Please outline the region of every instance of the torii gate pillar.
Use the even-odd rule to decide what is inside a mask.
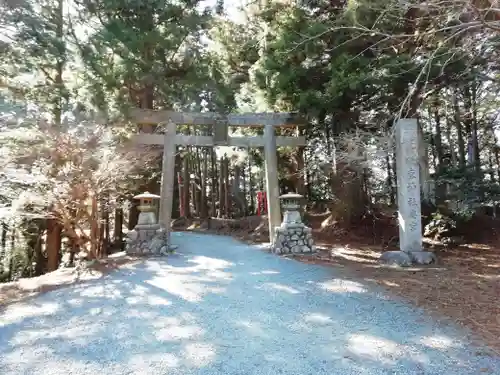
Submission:
[[[265,163],[266,185],[267,197],[268,219],[269,231],[271,246],[274,239],[275,228],[281,224],[281,213],[279,195],[278,169],[277,154],[277,145],[275,131],[274,127],[271,125],[266,125],[264,129],[264,145]]]

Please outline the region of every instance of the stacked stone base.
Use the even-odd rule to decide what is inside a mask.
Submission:
[[[301,223],[299,224],[293,223],[295,224],[283,224],[279,227],[276,227],[275,231],[274,244],[272,248],[272,251],[277,254],[294,254],[311,253],[316,250],[312,236],[312,229]]]
[[[149,255],[165,255],[169,253],[168,239],[167,232],[157,224],[155,225],[139,225],[127,234],[126,245],[126,253],[130,255],[142,255],[140,256]]]

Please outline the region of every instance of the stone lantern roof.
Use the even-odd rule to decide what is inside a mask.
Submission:
[[[133,197],[133,199],[159,199],[162,198],[158,195],[153,194],[148,192],[143,192],[145,193],[142,193]]]
[[[297,193],[287,193],[282,195],[278,198],[283,199],[300,199],[304,198],[304,196]]]

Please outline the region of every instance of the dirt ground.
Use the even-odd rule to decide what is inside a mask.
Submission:
[[[312,257],[299,257],[304,262],[329,265],[336,268],[341,268],[344,276],[362,280],[382,286],[391,293],[409,301],[438,317],[445,317],[470,330],[488,344],[500,355],[500,250],[476,244],[450,249],[434,249],[439,260],[437,264],[431,266],[418,268],[399,268],[383,266],[378,263],[378,259],[383,249],[370,246],[340,243],[333,241],[319,241],[318,245],[325,248]]]
[[[383,250],[397,250],[397,227],[385,224],[385,230],[369,227],[350,232],[329,227],[320,227],[326,216],[319,215],[315,217],[306,217],[307,224],[313,228],[313,232],[319,251],[313,256],[297,256],[296,258],[304,262],[327,265],[336,268],[345,277],[379,285],[395,296],[402,298],[424,309],[438,319],[451,320],[468,330],[479,340],[487,343],[495,354],[500,355],[500,243],[496,238],[496,231],[491,232],[494,238],[487,244],[470,244],[452,247],[445,247],[434,241],[425,241],[425,246],[434,251],[438,258],[437,264],[416,268],[403,268],[380,265],[378,259]],[[211,219],[210,228],[193,222],[183,229],[230,235],[247,242],[268,242],[266,217],[249,217],[238,221],[215,219]]]

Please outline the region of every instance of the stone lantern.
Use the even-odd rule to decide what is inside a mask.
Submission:
[[[280,227],[275,228],[275,236],[272,247],[272,252],[279,254],[289,254],[310,253],[315,250],[314,243],[312,236],[312,230],[303,224],[300,211],[302,206],[303,196],[295,193],[288,193],[280,196],[281,205],[284,212],[283,216],[283,220]]]
[[[160,196],[146,192],[135,196],[132,198],[141,201],[138,207],[139,213],[137,226],[155,226],[159,226],[155,213],[156,212],[156,208],[153,202],[156,200],[160,199]]]
[[[301,224],[302,222],[301,215],[300,211],[303,199],[302,195],[294,193],[288,193],[280,196],[279,198],[281,202],[281,206],[284,212],[282,226],[285,224]]]
[[[156,218],[156,208],[154,202],[161,198],[160,196],[146,192],[135,196],[132,198],[141,201],[138,207],[139,215],[137,225],[127,234],[126,243],[126,252],[130,255],[163,255],[169,253],[168,238],[166,231],[162,229]]]

